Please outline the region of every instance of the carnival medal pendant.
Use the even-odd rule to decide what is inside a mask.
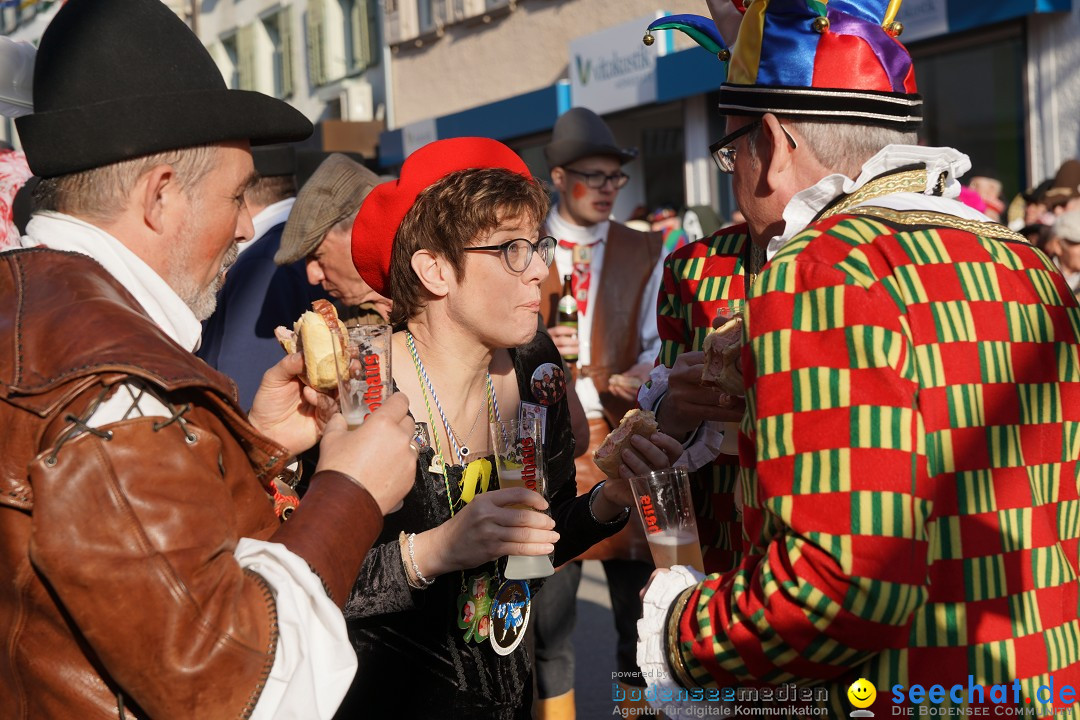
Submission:
[[[576,266],[581,266],[582,270],[587,270],[591,263],[593,252],[591,245],[583,244],[574,244],[572,251],[572,263]]]
[[[479,644],[488,639],[491,627],[491,620],[489,613],[491,606],[491,591],[492,577],[488,572],[483,574],[470,576],[463,585],[457,601],[457,621],[458,627],[464,630],[464,641],[469,642],[475,642]]]
[[[507,580],[496,591],[490,610],[490,643],[498,655],[508,655],[513,652],[524,638],[531,611],[531,593],[527,582],[520,580]]]
[[[437,453],[433,455],[431,463],[427,471],[434,474],[441,474],[444,472],[445,466],[444,460],[441,454]]]
[[[287,520],[300,503],[300,497],[294,488],[284,480],[280,478],[276,478],[272,481],[274,508],[275,513],[281,520]]]

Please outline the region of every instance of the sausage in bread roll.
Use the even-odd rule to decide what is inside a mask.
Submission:
[[[313,311],[305,311],[296,322],[292,331],[280,326],[275,329],[275,335],[286,351],[290,353],[299,351],[303,353],[305,369],[302,379],[315,390],[326,391],[336,388],[338,372],[345,373],[348,365],[347,332],[334,307],[329,301],[321,299],[312,303]]]

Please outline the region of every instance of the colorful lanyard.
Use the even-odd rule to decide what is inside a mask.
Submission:
[[[443,409],[424,366],[419,357],[412,333],[406,330],[405,335],[406,345],[410,352],[418,376],[427,390],[424,398],[432,428],[435,427],[428,398],[428,394],[434,402],[444,425],[446,435],[452,446],[453,450],[463,464],[468,453],[466,448],[458,446],[457,438]],[[488,400],[488,410],[489,422],[501,420],[501,416],[492,383],[490,373],[486,373],[486,384]],[[436,432],[433,439],[436,446],[436,453],[441,457],[441,448],[438,441],[438,433]]]

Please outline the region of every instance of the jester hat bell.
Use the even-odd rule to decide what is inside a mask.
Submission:
[[[721,86],[719,108],[724,114],[754,116],[772,113],[786,118],[826,119],[831,121],[880,126],[910,131],[917,129],[922,121],[922,97],[918,94],[911,56],[897,38],[903,27],[895,18],[902,0],[731,0],[736,9],[743,14],[738,33],[730,48],[713,46],[722,41],[716,34],[705,46],[727,62],[727,79]],[[701,41],[683,27],[670,25],[671,18],[662,18],[651,25],[649,30],[674,27]]]

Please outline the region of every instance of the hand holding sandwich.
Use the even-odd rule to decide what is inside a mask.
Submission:
[[[702,423],[708,421],[737,422],[741,420],[745,405],[742,398],[728,395],[715,386],[703,385],[701,381],[705,355],[700,351],[683,353],[677,357],[668,376],[668,390],[657,410],[657,418],[660,429],[672,437],[683,440]]]
[[[363,485],[374,498],[384,514],[401,500],[411,487],[415,471],[416,453],[410,446],[414,425],[408,414],[408,402],[404,395],[396,393],[357,430],[348,431],[334,399],[315,390],[298,378],[305,368],[300,352],[286,356],[266,373],[255,398],[249,420],[262,434],[287,448],[294,455],[307,450],[322,438],[318,470],[333,470],[343,473]]]
[[[254,399],[249,418],[252,425],[264,435],[287,448],[295,456],[311,448],[321,437],[327,421],[337,410],[336,399],[317,391],[300,380],[299,375],[304,372],[304,361],[301,353],[296,352],[286,356],[266,372]]]

